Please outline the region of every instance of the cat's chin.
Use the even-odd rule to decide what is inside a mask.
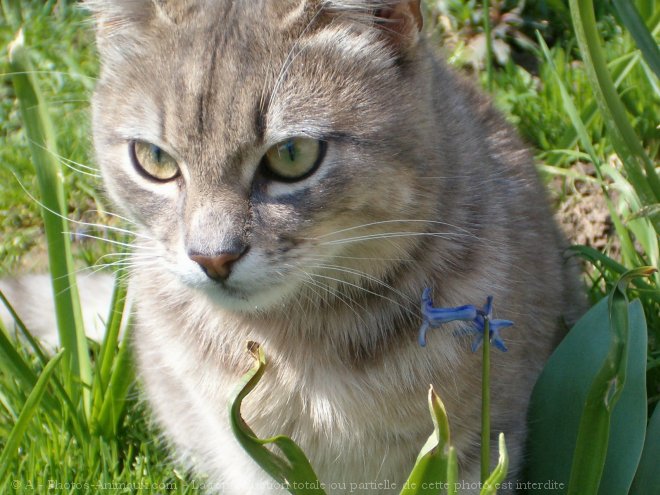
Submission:
[[[291,288],[280,286],[247,290],[241,288],[233,287],[229,284],[217,283],[209,281],[201,284],[195,284],[193,289],[204,294],[211,303],[216,307],[223,310],[248,314],[262,314],[266,312],[279,311],[286,309],[288,297],[292,292]]]

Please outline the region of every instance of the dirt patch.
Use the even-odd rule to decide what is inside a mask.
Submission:
[[[620,250],[612,221],[603,192],[596,179],[593,167],[587,164],[578,163],[572,168],[583,175],[585,179],[580,179],[556,176],[550,184],[550,189],[556,213],[555,217],[571,244],[585,245],[606,253],[616,259]]]

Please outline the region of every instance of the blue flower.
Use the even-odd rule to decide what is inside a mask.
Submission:
[[[421,309],[423,320],[422,326],[420,327],[418,340],[421,347],[425,347],[426,343],[426,335],[429,328],[433,327],[437,327],[444,323],[458,320],[471,321],[478,317],[478,311],[476,307],[472,305],[467,305],[454,308],[437,308],[433,307],[433,303],[431,297],[431,290],[427,288],[423,291]]]
[[[513,325],[513,321],[492,319],[492,310],[493,297],[489,295],[482,311],[471,304],[453,308],[439,308],[433,307],[430,288],[423,290],[421,309],[423,321],[419,331],[418,342],[423,348],[426,344],[426,334],[430,328],[439,326],[444,323],[459,320],[472,322],[473,326],[469,331],[477,335],[472,345],[473,353],[479,348],[483,341],[485,329],[485,320],[489,319],[489,338],[492,344],[504,353],[507,349],[498,332],[503,328]]]

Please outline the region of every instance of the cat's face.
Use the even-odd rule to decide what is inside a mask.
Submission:
[[[416,111],[412,80],[416,67],[402,58],[399,45],[371,19],[355,21],[319,8],[322,2],[290,1],[218,1],[160,2],[126,1],[96,2],[100,14],[99,41],[103,70],[94,100],[95,143],[108,190],[115,201],[138,225],[141,248],[135,258],[141,269],[169,272],[186,285],[203,290],[224,307],[246,311],[271,307],[302,296],[325,299],[358,286],[368,286],[413,257],[424,223],[410,221],[430,218],[431,199],[420,184],[424,161],[420,135],[411,127]],[[230,253],[231,257],[222,276],[207,277],[212,267],[199,260],[217,259]]]

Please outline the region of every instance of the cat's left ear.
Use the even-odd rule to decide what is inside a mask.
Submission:
[[[420,32],[423,26],[423,18],[421,12],[420,0],[398,0],[391,1],[385,6],[376,9],[375,15],[381,27],[390,38],[392,42],[404,48],[409,48],[417,42]]]

